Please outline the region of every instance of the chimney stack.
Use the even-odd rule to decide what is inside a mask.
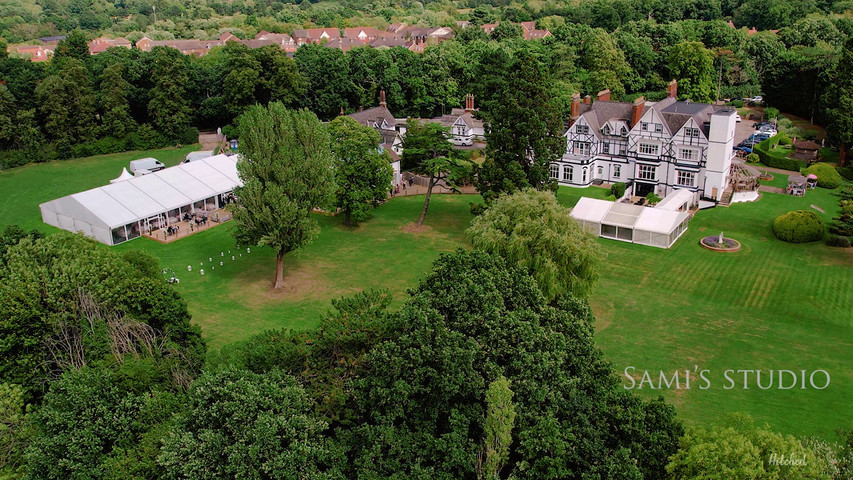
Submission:
[[[667,96],[670,98],[677,99],[677,81],[674,79],[668,84],[667,89]]]
[[[579,117],[580,113],[580,107],[581,99],[579,93],[574,93],[571,100],[570,113],[572,123]]]
[[[643,96],[639,96],[633,103],[630,124],[631,129],[639,122],[642,117],[643,112],[645,103],[645,100]]]
[[[606,89],[599,92],[598,92],[597,96],[596,101],[609,101],[611,96],[611,91],[608,89]]]
[[[383,107],[387,107],[385,92],[383,89],[381,92],[380,90],[380,99],[379,106]]]
[[[473,113],[474,109],[474,95],[469,93],[466,96],[465,112],[469,113]]]
[[[342,105],[340,111],[340,116],[343,116],[344,114],[344,109]]]
[[[591,97],[588,95],[586,95],[583,99],[583,103],[588,104],[592,103],[591,102]]]

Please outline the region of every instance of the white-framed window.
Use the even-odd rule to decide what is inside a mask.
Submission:
[[[656,167],[649,165],[639,165],[638,172],[638,178],[644,180],[656,180]]]
[[[621,176],[621,165],[615,165],[613,168],[613,177],[616,178],[620,178]]]
[[[619,147],[619,154],[622,155],[627,155],[627,144],[620,144]]]
[[[570,166],[563,166],[563,180],[565,181],[572,182],[573,180],[573,168]]]
[[[611,134],[611,130],[609,125],[605,125],[603,129],[603,134],[605,135],[609,135]]]
[[[603,175],[604,171],[604,170],[603,166],[598,166],[597,169],[597,173],[599,176]]]
[[[696,175],[695,172],[686,171],[678,170],[677,175],[676,184],[680,186],[686,186],[691,187],[695,186],[695,179]]]
[[[589,126],[584,124],[578,124],[576,127],[576,132],[579,134],[588,134],[589,132]]]
[[[575,141],[573,145],[573,150],[576,155],[590,155],[590,142],[583,142]]]
[[[602,152],[606,154],[609,154],[610,152],[610,142],[604,142],[602,146]]]
[[[587,181],[587,175],[588,171],[586,166],[582,170],[582,183],[586,183]]]
[[[555,164],[551,163],[553,164],[550,164],[550,178],[557,179],[559,178],[559,165]]]
[[[699,136],[699,129],[697,128],[693,128],[689,127],[685,129],[685,134],[687,137],[698,138]]]
[[[649,124],[645,122],[642,122],[641,125],[641,129],[644,131],[648,131],[648,128]]]
[[[621,136],[627,136],[628,132],[625,126],[622,126],[620,132]]]
[[[663,129],[662,124],[655,124],[655,132],[658,133],[662,133],[663,131]]]
[[[692,148],[679,148],[679,153],[678,157],[680,160],[691,161],[697,161],[699,155],[697,150]]]
[[[639,143],[639,153],[643,155],[659,155],[659,144],[655,143]]]

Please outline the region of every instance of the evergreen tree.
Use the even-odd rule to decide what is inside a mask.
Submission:
[[[507,79],[493,101],[486,104],[486,160],[478,172],[475,183],[487,203],[491,203],[500,193],[511,193],[527,187],[542,189],[556,188],[556,181],[549,178],[550,164],[558,159],[566,150],[559,105],[553,100],[545,71],[531,54],[522,51],[514,63]]]
[[[853,143],[853,72],[849,67],[853,61],[853,39],[849,39],[844,46],[829,89],[825,96],[824,103],[828,106],[826,113],[828,122],[827,133],[831,139],[838,143],[840,152],[838,166],[842,167],[848,165],[848,151]]]

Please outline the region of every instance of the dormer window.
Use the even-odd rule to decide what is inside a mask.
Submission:
[[[621,136],[627,136],[628,131],[627,130],[625,126],[621,127],[621,131],[620,132]]]
[[[663,124],[655,124],[655,133],[662,133],[663,130],[662,125]]]
[[[603,129],[603,134],[605,135],[609,135],[611,134],[611,130],[609,126],[610,125],[605,125]]]

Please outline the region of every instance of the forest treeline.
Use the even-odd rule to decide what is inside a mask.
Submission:
[[[314,45],[302,46],[291,58],[275,47],[252,49],[231,43],[196,59],[162,47],[148,52],[115,48],[95,56],[89,55],[85,43],[97,33],[74,29],[58,47],[51,62],[35,63],[16,58],[0,57],[0,166],[5,168],[30,162],[194,142],[197,129],[227,128],[248,105],[280,100],[288,106],[309,108],[324,120],[376,105],[379,91],[386,90],[390,110],[398,117],[430,118],[462,105],[467,93],[475,94],[476,107],[487,107],[504,80],[506,70],[521,53],[531,54],[548,75],[544,80],[567,114],[572,93],[594,94],[610,88],[615,99],[630,100],[644,94],[651,101],[662,97],[669,79],[679,79],[679,98],[698,102],[763,94],[767,103],[785,111],[823,123],[824,106],[833,103],[825,94],[831,83],[841,48],[853,29],[853,18],[847,13],[830,13],[842,9],[843,3],[819,6],[806,2],[815,13],[756,25],[780,28],[778,32],[737,30],[720,17],[723,13],[740,12],[752,3],[722,6],[706,19],[682,19],[699,16],[689,2],[679,3],[680,17],[664,18],[661,12],[672,12],[672,2],[656,4],[660,10],[649,19],[646,2],[609,2],[585,2],[576,10],[596,12],[618,11],[618,21],[610,26],[574,10],[561,15],[537,16],[539,26],[553,33],[543,40],[524,41],[519,28],[496,28],[489,36],[480,28],[458,29],[456,38],[427,47],[422,55],[400,47],[386,49],[356,48],[346,52]],[[271,4],[252,15],[217,17],[240,2],[228,2],[228,6],[158,6],[158,22],[171,22],[168,11],[184,12],[188,23],[209,7],[210,35],[227,28],[241,35],[263,28],[281,30],[292,24],[263,24],[265,9],[292,7],[307,11],[336,6]],[[478,23],[500,19],[523,20],[534,17],[530,1],[521,14],[512,5],[499,8],[480,6],[452,16],[473,18]],[[36,17],[49,24],[51,8],[60,9],[62,1],[44,5]],[[341,17],[326,24],[371,23],[361,17]],[[196,29],[175,32],[177,36],[203,34]],[[245,30],[222,26],[238,20]]]

